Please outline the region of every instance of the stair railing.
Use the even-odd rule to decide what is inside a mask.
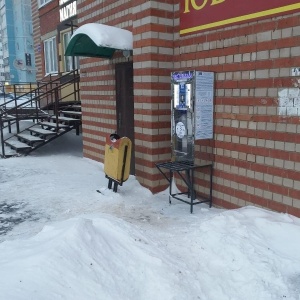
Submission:
[[[3,130],[3,124],[2,117],[0,114],[0,119],[1,133],[0,132],[1,144],[2,156],[5,157],[4,137]]]
[[[16,120],[17,133],[21,132],[20,131],[19,122],[18,113],[18,109],[16,108],[15,112],[16,116],[16,117],[17,122]],[[16,92],[16,85],[14,85],[13,88],[15,97],[14,98],[14,105],[15,103],[14,107],[17,107],[17,100],[16,95],[17,95]]]
[[[59,113],[59,92],[57,87],[54,91],[55,95],[54,111],[55,115],[56,129],[57,134],[59,131],[59,121],[58,117]]]
[[[37,84],[37,88],[33,89],[33,90],[0,105],[0,132],[2,153],[2,157],[5,157],[5,141],[10,138],[4,139],[3,129],[4,129],[5,116],[7,116],[14,113],[15,115],[14,121],[15,121],[17,129],[17,133],[20,133],[19,121],[24,118],[33,117],[32,113],[24,116],[22,113],[23,118],[19,116],[18,108],[23,108],[34,102],[36,109],[36,120],[38,117],[39,109],[47,109],[49,115],[49,108],[52,107],[55,116],[56,122],[56,131],[59,132],[59,124],[58,120],[59,112],[59,103],[65,98],[69,96],[74,95],[75,100],[80,99],[79,80],[79,74],[78,70],[74,70],[50,81]],[[67,95],[61,98],[61,92],[62,88],[67,86],[71,84],[75,85],[74,86],[74,90]],[[30,99],[18,105],[18,100],[25,96],[29,96],[30,92]],[[7,104],[11,104],[14,103],[14,107],[7,109]],[[46,103],[43,103],[43,101],[46,97]],[[49,104],[49,102],[49,95],[51,100]],[[10,123],[10,121],[6,121]]]

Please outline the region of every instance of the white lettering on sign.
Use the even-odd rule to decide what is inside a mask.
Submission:
[[[74,2],[73,2],[69,4],[64,7],[60,8],[60,22],[64,21],[68,19],[77,14],[77,4],[75,0]],[[63,1],[65,0],[61,0]]]

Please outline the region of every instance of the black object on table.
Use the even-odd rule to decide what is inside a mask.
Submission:
[[[186,161],[168,161],[170,162],[157,163],[156,166],[169,183],[169,202],[171,205],[171,198],[173,198],[188,204],[190,205],[190,212],[193,213],[193,206],[202,203],[208,202],[210,207],[212,206],[212,175],[213,167],[212,163],[199,165],[196,165],[192,162]],[[194,171],[202,168],[209,168],[210,174],[210,188],[209,197],[205,198],[201,196],[201,200],[196,200],[196,192],[194,189]],[[186,185],[187,187],[187,192],[173,193],[172,190],[172,184],[174,173],[177,173]],[[188,201],[179,197],[181,195],[186,195],[191,199]]]

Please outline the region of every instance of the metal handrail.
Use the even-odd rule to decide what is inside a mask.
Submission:
[[[28,92],[16,97],[13,99],[2,104],[0,104],[0,109],[13,102],[17,103],[17,101],[21,99],[23,97],[30,96],[31,98],[27,101],[19,105],[16,105],[19,107],[30,103],[34,100],[41,97],[46,95],[51,92],[55,90],[56,87],[60,88],[68,84],[69,83],[74,83],[74,80],[79,79],[79,77],[78,70],[76,70],[68,73],[64,75],[59,78],[60,80],[73,74],[74,74],[73,78],[62,83],[58,82],[56,82],[58,79],[53,80],[43,84],[37,88],[33,89],[32,91]],[[46,89],[49,84],[51,88],[46,90],[46,92],[41,92],[45,87]],[[80,91],[75,88],[74,89],[74,94],[78,95],[76,92]],[[32,95],[32,94],[36,94],[35,95],[32,99]],[[56,86],[54,87],[51,85],[56,84]],[[3,116],[6,113],[2,113]]]
[[[50,93],[51,93],[57,89],[59,89],[69,84],[73,84],[74,83],[74,79],[79,79],[79,75],[78,77],[74,77],[68,80],[58,84],[54,87],[51,86],[51,89],[48,89],[44,92],[39,92],[43,89],[41,88],[47,87],[48,84],[53,84],[53,82],[50,82],[43,85],[39,88],[33,90],[32,93],[34,93],[38,92],[37,95],[27,101],[17,105],[17,101],[21,99],[21,98],[30,94],[30,92],[24,94],[0,105],[0,109],[10,103],[15,102],[15,106],[10,109],[6,110],[5,111],[5,112],[0,113],[0,116],[2,116],[17,108],[28,105],[29,104],[33,101],[40,101],[41,96],[45,96]],[[74,94],[77,94],[80,90],[74,89]],[[65,75],[60,78],[67,77],[67,75],[66,75]],[[71,72],[67,74],[70,75]],[[70,95],[72,94],[71,92]],[[49,103],[52,104],[54,103]]]
[[[4,145],[5,141],[12,137],[5,139],[4,138],[3,130],[4,126],[4,122],[3,118],[10,114],[15,114],[15,121],[17,129],[17,133],[20,133],[19,122],[22,118],[19,118],[18,113],[18,109],[23,107],[27,107],[35,101],[36,115],[38,119],[38,113],[41,108],[41,99],[45,96],[47,101],[45,107],[53,106],[56,117],[57,127],[58,132],[58,125],[59,103],[65,98],[73,94],[74,94],[75,100],[80,99],[79,94],[79,74],[78,70],[74,70],[70,72],[65,74],[60,77],[42,84],[40,86],[38,82],[38,87],[29,92],[23,94],[10,101],[0,104],[0,132],[2,152],[2,157],[5,157],[5,149]],[[61,88],[71,84],[75,85],[74,86],[74,91],[63,97],[60,97]],[[17,103],[21,98],[30,95],[30,99],[20,104]],[[11,109],[7,109],[7,104],[13,103],[14,101],[14,105]],[[26,115],[27,118],[33,116],[31,112],[30,114]],[[50,97],[51,103],[48,102],[48,95],[52,96]],[[61,83],[63,78],[67,78],[67,80],[65,80]],[[70,79],[68,79],[69,76],[72,75]],[[52,99],[54,94],[54,100]],[[50,86],[50,89],[47,87]],[[10,120],[9,122],[14,120]],[[49,114],[49,108],[48,111]]]

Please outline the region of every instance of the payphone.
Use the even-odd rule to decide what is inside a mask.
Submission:
[[[172,157],[171,161],[157,163],[156,166],[169,183],[169,203],[171,203],[171,199],[176,199],[190,205],[190,211],[193,212],[193,206],[202,203],[208,202],[211,208],[212,202],[212,177],[213,165],[211,161],[201,162],[197,164],[194,163],[195,155],[194,145],[196,140],[204,140],[213,138],[213,109],[214,87],[214,72],[190,71],[171,72],[171,88],[172,92],[171,111],[171,139]],[[196,198],[196,192],[194,186],[194,172],[205,168],[209,169],[209,192],[208,197],[200,196],[198,200]],[[182,180],[182,185],[186,187],[187,191],[173,191],[173,184],[175,177]],[[188,199],[182,197],[187,194]]]
[[[193,106],[194,92],[192,87],[193,83],[193,72],[190,71],[186,72],[176,72],[172,73],[172,117],[171,121],[172,125],[172,159],[178,161],[182,160],[189,161],[194,161],[194,147],[193,138],[194,134],[193,121],[194,123]]]
[[[189,71],[171,72],[172,102],[172,117],[171,121],[172,125],[171,131],[172,139],[172,161],[185,161],[194,162],[194,144],[196,139],[211,139],[213,134],[213,97],[214,77],[213,72]]]

